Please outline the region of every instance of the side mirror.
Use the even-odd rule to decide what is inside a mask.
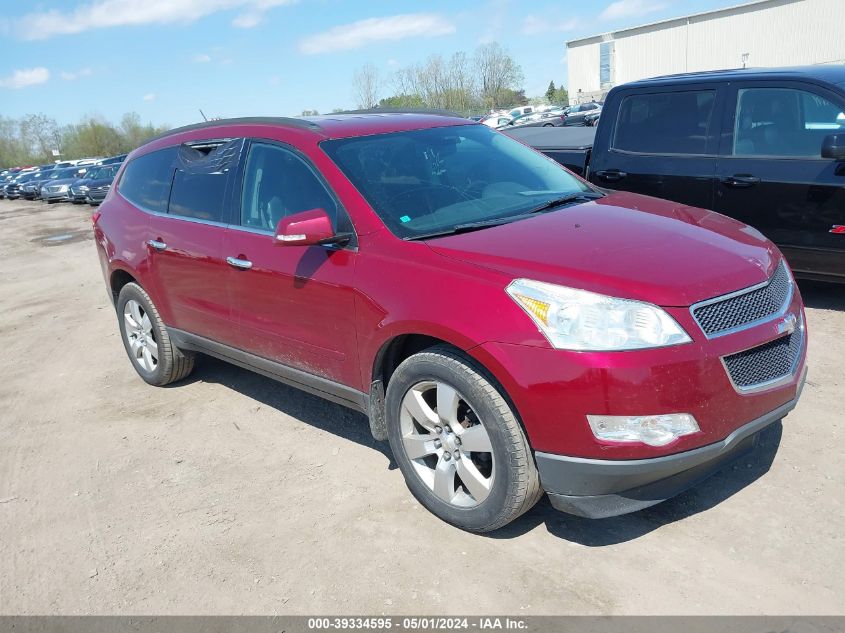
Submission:
[[[348,241],[350,237],[348,234],[335,234],[330,218],[324,209],[319,208],[297,213],[282,218],[278,223],[274,237],[276,243],[283,246],[296,246],[338,243]]]
[[[821,153],[821,157],[841,161],[845,160],[845,134],[832,134],[825,137],[822,144]]]

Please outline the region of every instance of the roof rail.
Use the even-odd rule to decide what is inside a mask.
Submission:
[[[375,108],[352,110],[338,112],[325,115],[330,116],[333,114],[423,114],[448,117],[466,118],[455,112],[444,109],[440,109],[389,107],[377,107]]]
[[[221,126],[243,124],[272,124],[296,127],[318,131],[322,129],[318,123],[306,119],[287,117],[242,117],[238,118],[218,119],[175,128],[146,140],[144,144],[170,136],[179,133],[197,130],[208,129]]]

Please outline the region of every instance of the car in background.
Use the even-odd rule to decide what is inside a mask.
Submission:
[[[79,178],[80,172],[79,167],[69,167],[67,168],[57,169],[53,170],[48,178],[41,183],[40,195],[42,200],[50,203],[70,200],[69,188]]]
[[[37,171],[23,171],[23,170],[5,184],[3,188],[4,197],[10,200],[19,199],[22,195],[22,187],[27,183],[39,176]]]
[[[577,104],[570,107],[568,112],[565,115],[564,126],[574,126],[587,125],[586,116],[600,114],[603,105],[596,102]]]
[[[510,126],[517,127],[560,127],[564,125],[564,117],[560,113],[553,111],[545,111],[531,113],[517,117],[512,120],[506,125],[498,127],[497,129],[506,129]]]
[[[512,121],[514,118],[508,115],[498,114],[492,114],[483,118],[480,123],[496,129],[506,125]]]
[[[82,196],[82,201],[87,202],[92,206],[96,206],[100,204],[106,196],[120,167],[120,163],[99,166],[91,169],[84,180],[78,181],[71,188],[71,199],[75,204],[81,194]]]
[[[119,164],[123,162],[129,154],[121,154],[118,155],[102,159],[97,162],[97,166],[98,165]]]
[[[779,246],[798,277],[845,284],[845,66],[834,64],[798,67],[739,69],[690,73],[645,79],[612,88],[603,107],[609,109],[596,128],[540,130],[513,129],[509,132],[600,187],[656,197],[682,204],[711,210],[748,224]]]
[[[529,114],[535,111],[535,106],[520,106],[510,110],[508,114],[513,118]]]
[[[37,172],[37,176],[33,178],[23,185],[21,189],[21,199],[36,200],[40,198],[40,190],[42,182],[46,180],[52,171],[56,168],[56,164],[46,164],[38,167]]]

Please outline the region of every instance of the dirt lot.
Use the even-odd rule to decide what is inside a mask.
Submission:
[[[371,440],[364,416],[206,357],[188,382],[164,389],[150,388],[136,376],[122,348],[90,235],[90,208],[0,200],[0,613],[261,614],[479,614],[500,613],[531,614],[845,614],[844,482],[843,431],[845,287],[803,284],[811,338],[809,381],[798,409],[768,433],[759,453],[674,500],[634,515],[591,522],[557,513],[545,501],[513,525],[491,536],[469,535],[444,524],[422,509],[408,493],[386,447]]]

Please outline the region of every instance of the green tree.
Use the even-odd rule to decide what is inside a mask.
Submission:
[[[545,94],[546,98],[549,103],[554,103],[556,95],[556,89],[553,79],[549,84],[549,85]]]

